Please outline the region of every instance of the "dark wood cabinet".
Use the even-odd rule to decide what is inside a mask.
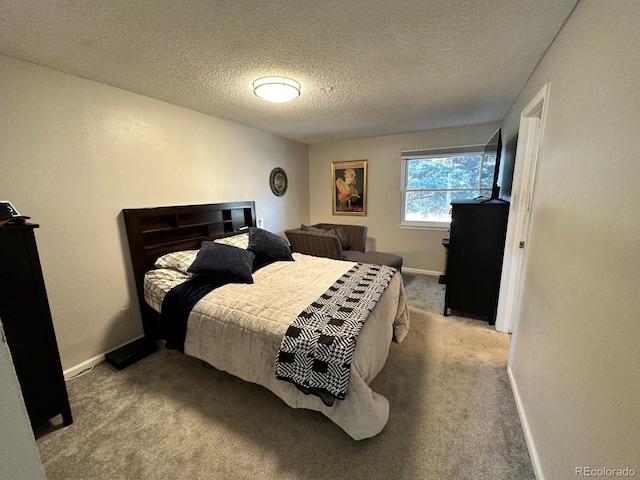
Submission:
[[[37,224],[7,224],[0,227],[0,318],[3,324],[6,340],[9,347],[26,406],[32,425],[36,427],[58,415],[62,415],[63,423],[67,426],[73,422],[64,379],[59,354],[34,234]]]
[[[495,323],[509,207],[509,203],[499,200],[461,200],[452,202],[452,218],[447,258],[444,315],[448,314],[450,309],[470,314],[486,319],[491,325]]]

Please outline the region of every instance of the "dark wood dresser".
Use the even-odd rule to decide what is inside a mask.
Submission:
[[[509,207],[509,203],[499,200],[461,200],[452,202],[452,218],[447,258],[444,314],[447,315],[451,309],[483,318],[491,324],[495,323]]]
[[[6,224],[0,227],[0,317],[32,426],[38,426],[61,414],[65,426],[73,422],[65,384],[53,325],[34,234],[36,224],[24,224]]]

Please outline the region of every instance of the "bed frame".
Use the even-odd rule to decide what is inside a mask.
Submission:
[[[250,201],[224,203],[132,209],[124,209],[123,213],[127,234],[137,295],[144,329],[145,337],[150,340],[158,340],[157,318],[158,314],[144,301],[144,274],[152,268],[156,259],[164,254],[176,251],[200,248],[202,241],[233,235],[246,228],[256,225],[255,203]]]

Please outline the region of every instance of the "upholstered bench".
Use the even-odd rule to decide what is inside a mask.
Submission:
[[[371,251],[362,252],[356,251],[352,251],[348,252],[344,252],[344,260],[370,264],[386,265],[394,267],[401,271],[403,262],[403,258],[401,256],[385,252]]]

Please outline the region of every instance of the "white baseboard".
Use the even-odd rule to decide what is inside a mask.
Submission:
[[[442,272],[436,271],[424,270],[405,267],[402,267],[402,272],[410,273],[427,275],[434,276],[440,276]]]
[[[532,434],[527,417],[517,385],[517,383],[513,374],[511,367],[508,367],[507,370],[515,400],[518,412],[523,430],[530,457],[534,471],[537,480],[545,480],[536,446]]]
[[[86,370],[90,369],[97,365],[101,363],[105,360],[105,355],[109,352],[128,344],[142,337],[141,335],[140,337],[134,338],[103,353],[95,356],[77,365],[63,371],[63,374],[65,381],[69,380],[74,377]]]
[[[87,360],[77,365],[63,371],[65,381],[67,381],[86,370],[87,370],[101,363],[105,360],[105,354],[103,353]]]

